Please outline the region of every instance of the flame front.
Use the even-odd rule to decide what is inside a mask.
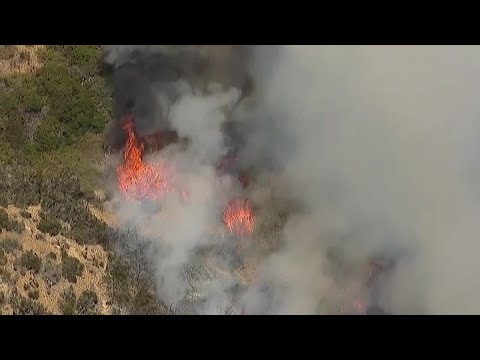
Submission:
[[[118,185],[120,192],[124,195],[127,200],[137,200],[148,199],[160,201],[168,192],[179,191],[184,201],[188,200],[188,190],[179,187],[179,184],[175,184],[173,168],[167,163],[151,164],[144,162],[143,158],[144,152],[144,142],[138,138],[134,128],[134,120],[133,115],[127,114],[123,122],[122,126],[126,133],[127,137],[126,143],[124,148],[123,161],[117,168]],[[248,200],[241,198],[236,198],[227,203],[224,212],[223,221],[231,232],[241,236],[249,235],[253,233],[255,222],[253,211]]]
[[[145,198],[160,200],[167,192],[171,191],[171,185],[169,182],[171,175],[167,165],[154,164],[148,164],[143,161],[144,145],[137,137],[134,129],[133,116],[129,114],[125,119],[122,126],[126,132],[127,136],[126,144],[124,150],[124,161],[117,169],[118,183],[119,189],[128,200],[137,200]]]
[[[240,235],[249,235],[253,233],[255,223],[255,219],[251,205],[247,199],[239,198],[235,198],[228,203],[225,209],[224,214],[224,221],[228,229],[233,233]]]

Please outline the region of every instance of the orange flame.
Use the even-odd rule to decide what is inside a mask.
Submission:
[[[144,143],[139,140],[135,134],[132,115],[127,115],[122,126],[127,134],[127,139],[124,151],[124,161],[117,169],[118,183],[119,189],[128,200],[137,200],[143,198],[160,199],[168,192],[172,190],[169,183],[170,177],[168,166],[158,164],[154,165],[143,162]]]
[[[248,200],[241,198],[235,198],[228,203],[225,209],[224,214],[224,221],[228,229],[233,233],[240,235],[249,235],[253,233],[255,223],[255,219],[252,208]]]
[[[144,199],[161,200],[166,194],[175,190],[179,190],[184,201],[188,196],[188,190],[179,188],[175,184],[173,176],[173,169],[165,163],[157,164],[147,164],[143,160],[145,142],[140,140],[135,132],[133,115],[127,114],[123,122],[122,127],[126,131],[127,137],[126,143],[124,148],[123,161],[117,168],[118,185],[120,192],[124,195],[127,200],[137,200]],[[240,235],[249,235],[253,233],[255,222],[253,211],[248,200],[240,198],[237,198],[230,201],[225,207],[223,221],[231,232]]]

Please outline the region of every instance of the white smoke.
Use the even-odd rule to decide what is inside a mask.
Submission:
[[[215,171],[216,159],[220,158],[226,151],[224,147],[221,126],[225,119],[224,111],[233,105],[238,99],[240,92],[233,88],[228,91],[205,95],[196,95],[190,92],[184,94],[172,106],[168,119],[181,137],[187,136],[192,140],[187,149],[180,149],[176,146],[170,146],[159,154],[146,157],[147,162],[154,163],[159,160],[166,162],[174,167],[175,185],[178,191],[168,195],[162,200],[161,210],[138,206],[122,201],[119,211],[120,224],[134,224],[142,236],[153,245],[149,258],[155,271],[157,289],[160,299],[167,304],[181,303],[186,298],[204,298],[202,306],[195,304],[193,312],[203,314],[225,312],[231,301],[226,289],[234,284],[230,279],[213,279],[209,276],[195,280],[195,276],[202,277],[201,270],[193,269],[194,275],[185,273],[189,268],[197,266],[200,262],[198,254],[199,249],[211,245],[220,246],[225,239],[221,236],[216,236],[215,231],[221,224],[224,201],[219,192],[219,180]]]
[[[480,48],[465,46],[285,46],[274,56],[263,47],[256,47],[250,69],[257,89],[253,107],[238,107],[235,121],[248,121],[247,143],[239,157],[244,164],[262,165],[266,161],[278,165],[276,174],[285,184],[282,195],[299,203],[302,209],[290,217],[281,235],[281,246],[258,265],[259,272],[240,301],[248,313],[305,314],[338,312],[347,289],[355,288],[358,296],[368,302],[362,265],[379,256],[392,257],[396,263],[377,301],[389,312],[443,314],[480,313],[480,282],[476,275],[480,258],[480,222],[480,148],[480,107],[477,99],[480,92]],[[192,141],[185,152],[171,146],[160,155],[175,164],[181,181],[190,190],[188,203],[178,196],[167,197],[160,213],[126,205],[121,212],[129,222],[133,220],[159,247],[152,257],[156,268],[159,296],[167,303],[179,301],[190,288],[184,269],[197,262],[199,247],[227,244],[231,240],[212,235],[212,229],[218,229],[224,199],[218,195],[218,180],[214,171],[214,162],[226,151],[221,126],[225,119],[224,109],[232,107],[239,99],[240,91],[234,89],[209,95],[201,91],[186,91],[169,109],[168,118],[173,128]],[[205,283],[203,306],[195,311],[202,313],[224,313],[233,301],[229,289],[238,283],[232,278],[207,277],[212,281]],[[336,268],[331,251],[341,252],[344,273]],[[218,263],[232,264],[230,254],[218,253]],[[261,207],[264,200],[255,198]]]
[[[281,313],[314,313],[318,311],[322,298],[328,298],[332,281],[323,264],[330,246],[342,248],[349,258],[367,261],[369,257],[402,253],[382,300],[382,305],[394,313],[430,313],[443,314],[480,312],[480,281],[477,276],[480,256],[479,161],[480,107],[477,100],[480,89],[480,48],[453,46],[289,46],[284,48],[271,76],[261,79],[262,101],[266,112],[289,141],[293,150],[282,175],[289,183],[290,195],[302,201],[309,212],[287,224],[285,234],[286,246],[264,265],[264,281],[282,290],[282,301],[273,303],[269,311]],[[249,295],[253,304],[262,304],[263,292],[251,291]]]

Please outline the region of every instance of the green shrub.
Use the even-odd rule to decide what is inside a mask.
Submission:
[[[14,250],[18,250],[22,248],[21,247],[20,243],[16,240],[12,238],[7,238],[1,242],[0,243],[0,248],[1,248],[6,251],[4,252],[10,253],[14,251]]]
[[[68,287],[64,292],[62,302],[60,306],[63,315],[75,315],[76,311],[76,297],[72,287]]]
[[[10,162],[14,157],[14,152],[9,142],[2,140],[0,140],[0,161],[3,162]],[[1,127],[1,122],[0,125]]]
[[[5,209],[0,209],[0,228],[6,228],[8,224],[9,220],[8,214]]]
[[[94,291],[90,290],[85,290],[80,296],[77,301],[76,308],[77,306],[77,314],[84,315],[92,315],[96,313],[96,309],[98,302],[97,294]]]
[[[35,273],[39,273],[41,266],[41,260],[38,256],[37,254],[30,250],[22,254],[20,258],[20,263],[22,267]]]
[[[55,235],[62,231],[60,219],[73,226],[67,234],[81,243],[97,243],[106,244],[108,240],[108,227],[92,215],[85,206],[84,200],[93,200],[92,195],[101,173],[95,167],[103,158],[103,132],[111,116],[112,92],[106,80],[99,74],[102,51],[98,45],[86,46],[67,45],[63,46],[47,46],[39,52],[43,65],[36,73],[12,75],[2,80],[8,91],[0,91],[0,182],[0,205],[14,204],[23,207],[42,203],[42,214],[38,230]],[[22,232],[24,224],[18,224],[0,214],[0,227]],[[13,52],[14,48],[0,47],[0,58],[3,53]],[[38,122],[32,132],[31,121]],[[21,216],[29,216],[23,212]]]
[[[46,152],[55,150],[61,147],[70,144],[63,134],[67,132],[65,125],[61,123],[58,119],[53,116],[47,116],[41,123],[37,129],[35,137],[35,150],[41,152]]]
[[[48,314],[44,306],[40,304],[35,301],[28,298],[24,298],[24,297],[14,292],[10,303],[12,307],[14,315],[44,315]]]
[[[130,288],[132,280],[132,274],[131,269],[126,261],[118,257],[112,257],[112,259],[109,263],[107,268],[108,274],[108,278],[110,285],[111,294],[113,301],[121,306],[125,306],[127,304],[131,301],[131,297]]]
[[[9,272],[3,268],[0,267],[0,282],[7,282],[7,283],[11,281],[11,277]]]
[[[16,51],[16,46],[14,45],[0,45],[0,60],[7,60],[13,57]]]
[[[20,211],[20,215],[24,218],[31,218],[31,214],[27,211],[23,209]]]
[[[95,167],[88,161],[90,156],[97,157],[103,155],[101,142],[89,144],[83,138],[84,134],[88,139],[91,134],[98,134],[101,140],[104,129],[110,118],[110,110],[112,102],[112,93],[106,81],[99,74],[99,63],[102,51],[99,46],[86,46],[69,45],[65,46],[47,46],[38,52],[43,66],[33,74],[15,74],[2,80],[9,91],[0,91],[0,161],[9,161],[25,158],[33,165],[40,169],[51,168],[42,162],[54,151],[58,165],[67,165],[73,172],[77,172],[90,183],[92,179],[97,179]],[[14,192],[11,187],[12,194],[4,195],[3,189],[0,189],[0,203],[8,203],[8,197],[25,198],[22,202],[38,204],[40,200],[35,187],[31,190],[21,176],[11,182],[14,187],[24,187],[23,191]],[[0,55],[14,52],[15,47],[0,47]],[[31,121],[38,122],[32,131]],[[72,162],[72,158],[80,159]]]
[[[21,233],[25,230],[25,226],[23,222],[14,220],[13,219],[9,219],[7,223],[6,230],[9,231],[15,231],[13,232]]]
[[[48,287],[50,287],[54,286],[59,283],[62,277],[62,270],[61,266],[55,263],[51,258],[50,254],[56,255],[53,253],[49,253],[46,260],[43,265],[43,270],[42,268],[41,276]]]
[[[6,254],[4,250],[0,248],[0,265],[3,266],[7,263],[7,259]]]
[[[55,50],[59,51],[69,62],[71,65],[75,66],[86,75],[93,75],[98,72],[101,58],[101,48],[97,45],[84,45],[80,46],[76,45],[64,45],[60,46],[55,46]]]
[[[59,221],[53,217],[46,214],[46,213],[43,212],[40,214],[41,218],[37,228],[38,228],[39,231],[50,234],[51,236],[55,236],[59,234],[62,229],[62,227]]]
[[[164,309],[158,301],[154,293],[153,293],[145,286],[140,286],[135,295],[132,306],[131,315],[156,315],[164,313]]]
[[[78,259],[74,257],[70,257],[64,250],[62,253],[62,274],[68,281],[72,283],[76,283],[77,277],[81,276],[84,270],[84,266]]]

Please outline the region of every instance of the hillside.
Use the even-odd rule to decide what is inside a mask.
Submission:
[[[129,259],[115,256],[113,249],[121,237],[115,227],[115,220],[108,212],[109,201],[105,191],[104,174],[106,159],[104,140],[111,116],[112,92],[108,78],[108,70],[103,67],[102,51],[99,46],[3,46],[0,51],[0,313],[5,314],[131,314],[167,313],[166,308],[155,299],[153,283],[146,272],[139,274]]]

